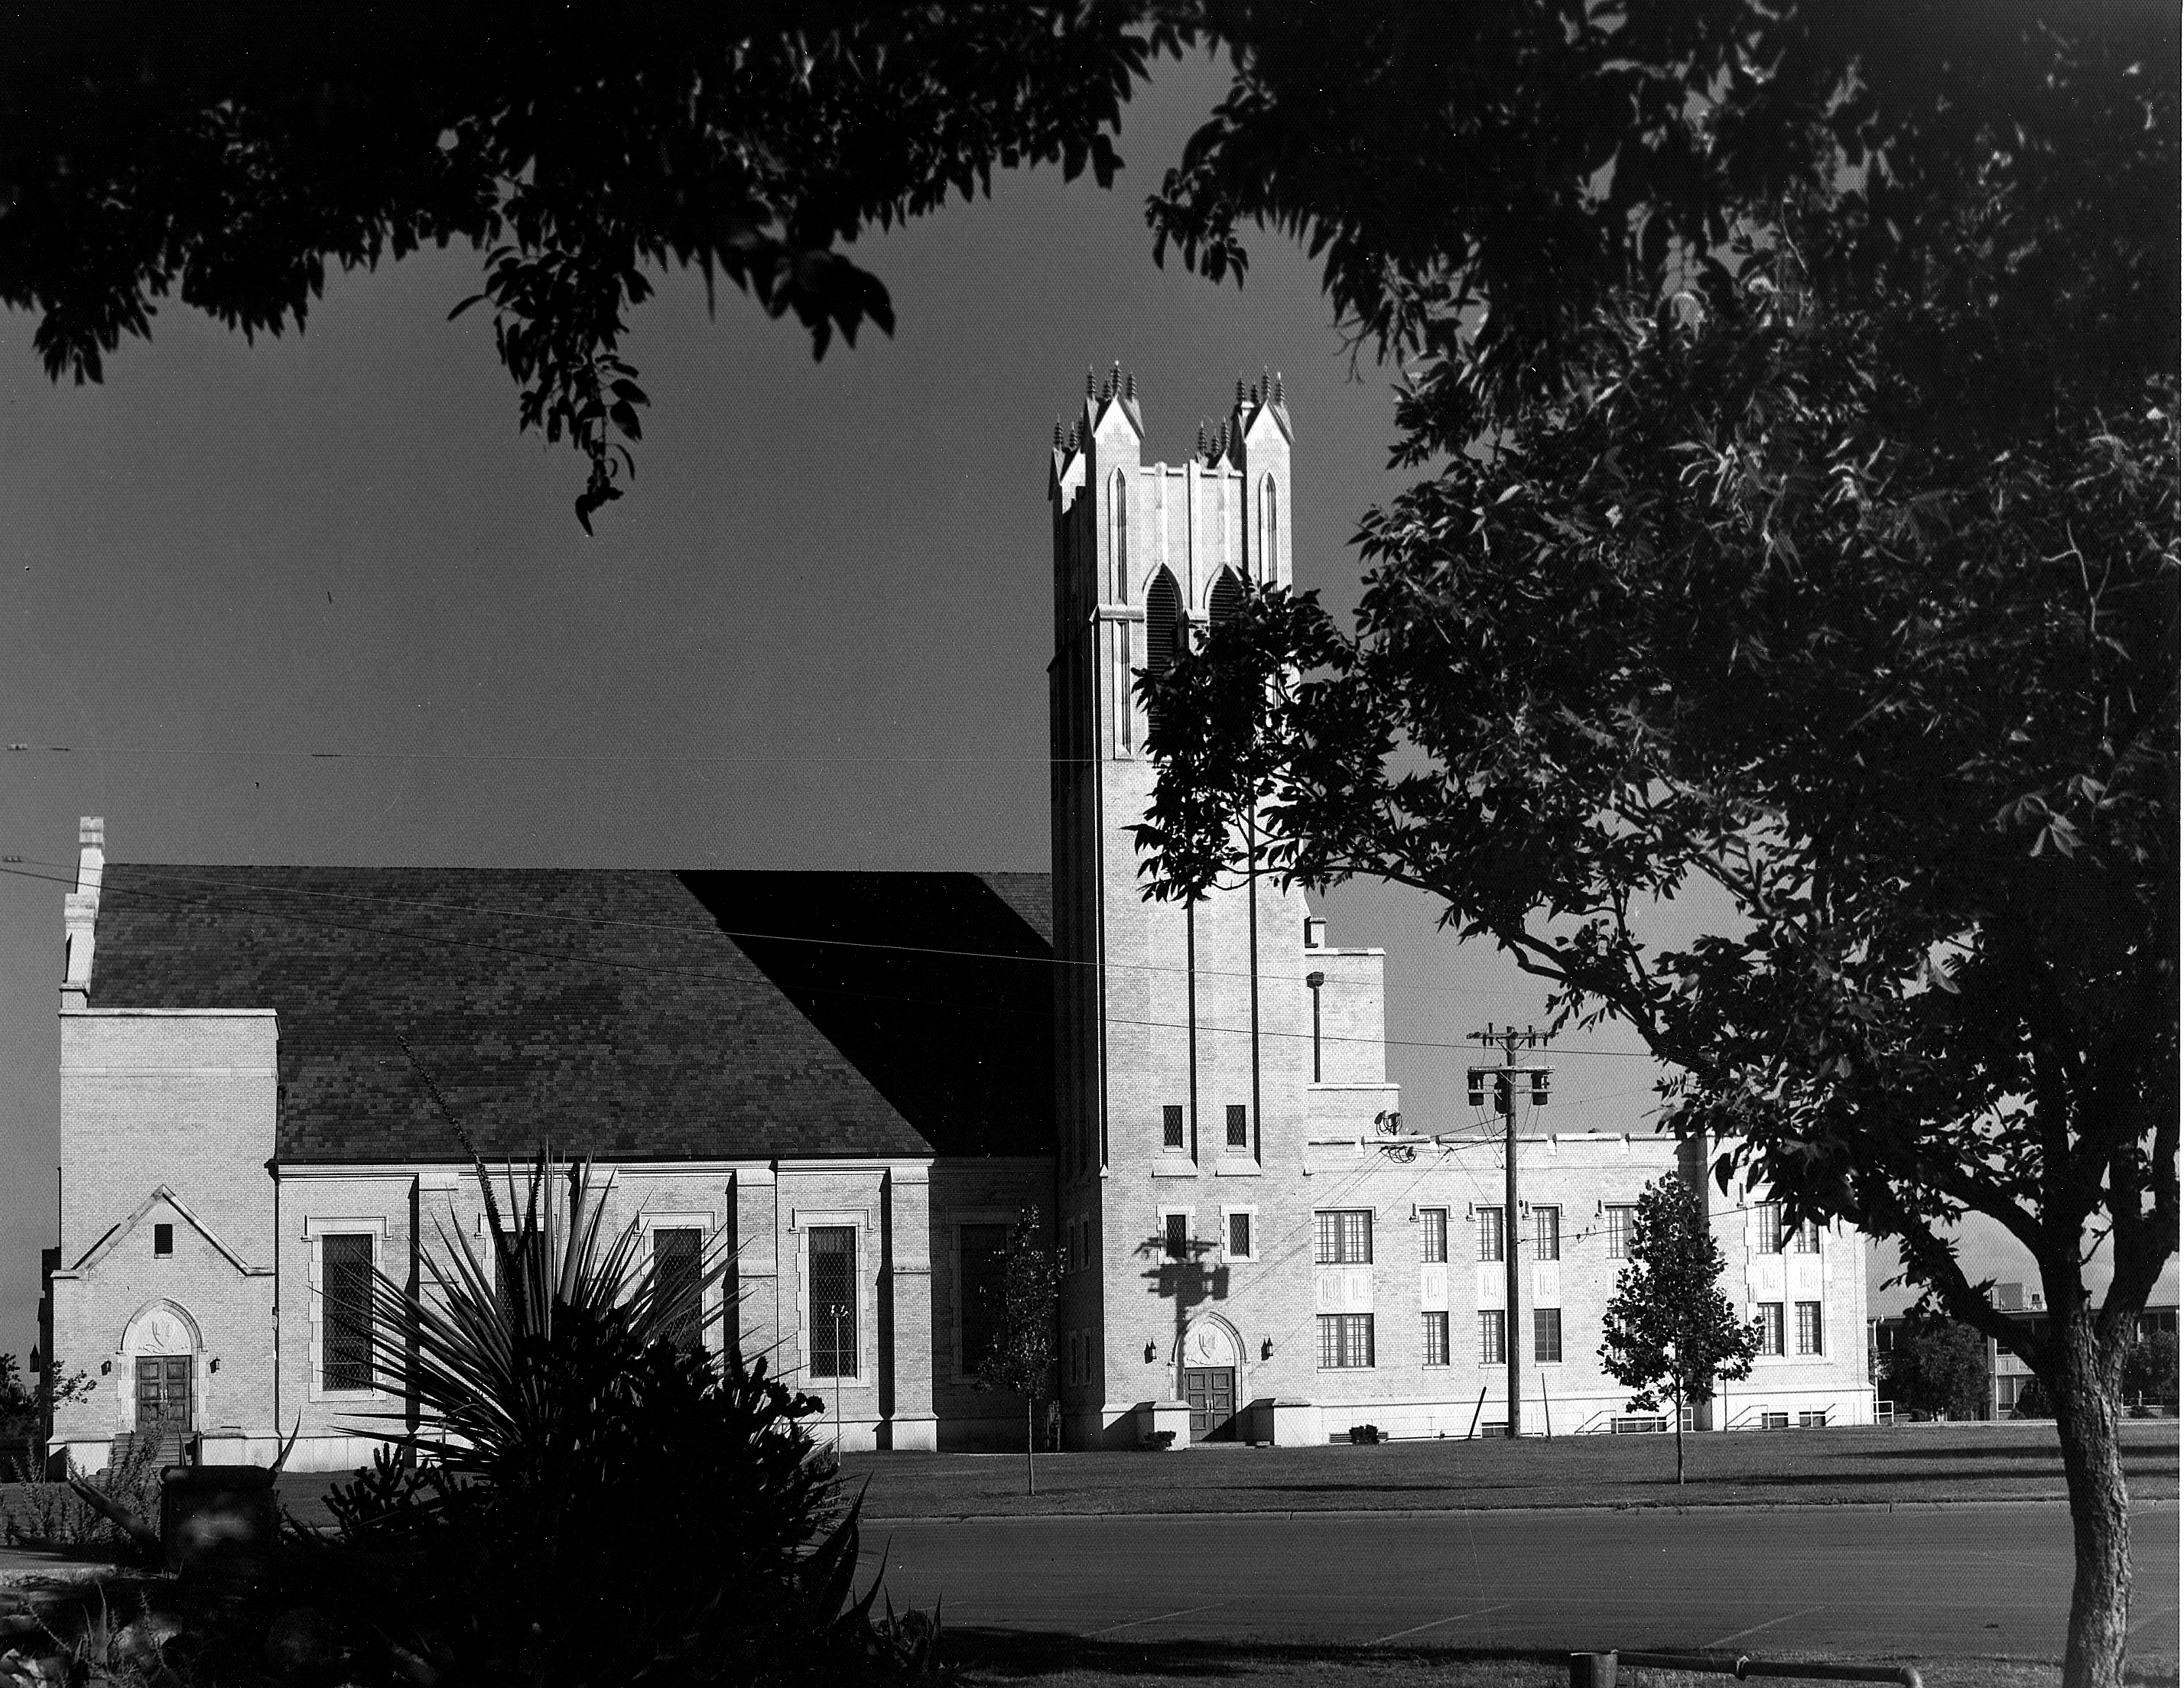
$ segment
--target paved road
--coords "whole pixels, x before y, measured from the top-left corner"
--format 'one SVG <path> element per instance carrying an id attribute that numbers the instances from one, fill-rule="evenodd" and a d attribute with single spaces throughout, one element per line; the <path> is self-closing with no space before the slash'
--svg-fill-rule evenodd
<path id="1" fill-rule="evenodd" d="M 1852 1508 L 1662 1512 L 1407 1513 L 1015 1519 L 873 1524 L 867 1528 L 868 1570 L 885 1558 L 889 1591 L 897 1604 L 942 1602 L 948 1625 L 1139 1638 L 1420 1643 L 1560 1649 L 1735 1646 L 1775 1655 L 1809 1651 L 1919 1656 L 2054 1657 L 2061 1647 L 2072 1570 L 2068 1515 L 2060 1506 L 1962 1506 L 1893 1513 Z M 2178 1507 L 2158 1502 L 2134 1509 L 2134 1650 L 2173 1657 L 2178 1652 Z"/>

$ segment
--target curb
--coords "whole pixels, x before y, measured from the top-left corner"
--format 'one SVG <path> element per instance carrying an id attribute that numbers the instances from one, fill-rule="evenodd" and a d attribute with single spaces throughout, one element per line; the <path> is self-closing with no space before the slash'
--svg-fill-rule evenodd
<path id="1" fill-rule="evenodd" d="M 1529 1507 L 1448 1507 L 1085 1512 L 978 1513 L 864 1515 L 867 1526 L 1070 1521 L 1146 1521 L 1253 1519 L 1309 1520 L 1320 1519 L 1481 1517 L 1518 1515 L 1591 1516 L 1648 1513 L 1685 1515 L 1765 1512 L 1816 1512 L 1892 1513 L 1942 1513 L 1967 1508 L 2068 1508 L 2066 1496 L 2018 1498 L 1881 1502 L 1859 1501 L 1830 1502 L 1558 1504 Z M 2176 1497 L 2159 1497 L 2131 1503 L 2132 1517 L 2176 1514 L 2181 1503 Z"/>

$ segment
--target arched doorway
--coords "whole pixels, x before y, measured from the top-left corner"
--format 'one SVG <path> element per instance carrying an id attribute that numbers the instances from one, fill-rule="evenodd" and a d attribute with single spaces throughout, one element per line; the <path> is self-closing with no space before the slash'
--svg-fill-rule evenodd
<path id="1" fill-rule="evenodd" d="M 129 1321 L 121 1341 L 125 1422 L 138 1441 L 176 1447 L 195 1429 L 199 1385 L 198 1360 L 203 1343 L 195 1319 L 178 1304 L 164 1299 L 148 1303 Z"/>
<path id="2" fill-rule="evenodd" d="M 1190 1441 L 1232 1440 L 1235 1434 L 1238 1378 L 1241 1362 L 1241 1345 L 1233 1328 L 1217 1316 L 1206 1316 L 1194 1321 L 1184 1335 L 1180 1358 L 1182 1396 L 1190 1406 Z"/>

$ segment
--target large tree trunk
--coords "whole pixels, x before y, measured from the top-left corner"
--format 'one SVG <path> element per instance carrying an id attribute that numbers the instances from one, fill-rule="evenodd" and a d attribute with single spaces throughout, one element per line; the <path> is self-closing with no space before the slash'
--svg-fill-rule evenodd
<path id="1" fill-rule="evenodd" d="M 1027 1494 L 1035 1494 L 1035 1463 L 1034 1430 L 1034 1414 L 1035 1398 L 1028 1395 L 1026 1409 Z"/>
<path id="2" fill-rule="evenodd" d="M 2046 1380 L 2054 1408 L 2072 1519 L 2075 1567 L 2064 1658 L 2064 1688 L 2120 1688 L 2124 1673 L 2131 1576 L 2128 1502 L 2119 1439 L 2121 1344 L 2105 1354 L 2097 1337 L 2092 1310 L 2081 1303 L 2058 1318 L 2054 1337 L 2054 1375 Z"/>

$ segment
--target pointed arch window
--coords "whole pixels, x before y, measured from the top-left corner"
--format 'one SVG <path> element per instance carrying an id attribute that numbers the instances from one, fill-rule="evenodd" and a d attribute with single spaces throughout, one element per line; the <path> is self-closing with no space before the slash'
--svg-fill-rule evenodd
<path id="1" fill-rule="evenodd" d="M 1146 603 L 1146 673 L 1156 678 L 1172 667 L 1184 645 L 1185 635 L 1181 595 L 1173 574 L 1165 566 L 1157 572 L 1148 591 Z M 1150 719 L 1157 725 L 1158 714 L 1150 711 Z"/>
<path id="2" fill-rule="evenodd" d="M 1256 571 L 1260 580 L 1270 582 L 1277 579 L 1279 518 L 1278 486 L 1275 479 L 1270 472 L 1262 477 L 1260 490 Z"/>
<path id="3" fill-rule="evenodd" d="M 1242 584 L 1234 569 L 1223 568 L 1213 586 L 1209 600 L 1209 619 L 1216 625 L 1234 619 L 1240 613 L 1243 599 Z"/>
<path id="4" fill-rule="evenodd" d="M 1113 573 L 1112 596 L 1118 600 L 1127 598 L 1128 588 L 1127 486 L 1124 471 L 1118 468 L 1111 477 L 1108 513 L 1110 529 L 1112 567 Z"/>

